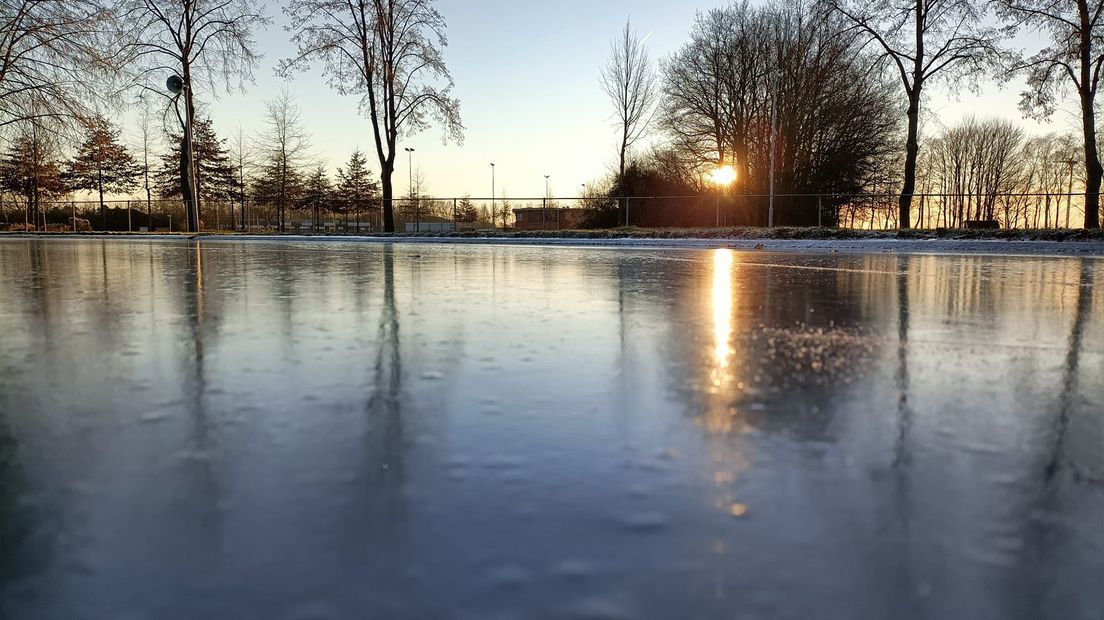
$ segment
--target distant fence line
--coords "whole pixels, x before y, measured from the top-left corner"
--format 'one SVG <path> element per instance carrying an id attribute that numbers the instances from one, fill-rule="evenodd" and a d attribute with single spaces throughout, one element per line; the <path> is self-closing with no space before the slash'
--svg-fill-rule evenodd
<path id="1" fill-rule="evenodd" d="M 837 194 L 791 193 L 773 195 L 759 194 L 626 197 L 593 196 L 516 198 L 464 197 L 393 198 L 397 232 L 438 232 L 447 230 L 492 229 L 547 230 L 622 226 L 649 227 L 717 227 L 766 226 L 772 220 L 777 226 L 822 226 L 863 229 L 892 229 L 898 227 L 898 194 Z M 915 193 L 910 217 L 915 228 L 958 228 L 975 225 L 1022 229 L 1080 227 L 1084 217 L 1084 194 L 1046 193 L 966 194 L 954 193 Z M 329 234 L 369 234 L 383 231 L 382 200 L 376 198 L 356 201 L 326 200 L 315 203 L 293 202 L 282 210 L 275 201 L 205 201 L 200 204 L 201 229 L 206 231 L 283 232 Z M 174 232 L 187 228 L 184 203 L 178 199 L 104 201 L 104 214 L 97 200 L 40 201 L 36 209 L 10 197 L 0 203 L 0 228 L 5 230 Z"/>

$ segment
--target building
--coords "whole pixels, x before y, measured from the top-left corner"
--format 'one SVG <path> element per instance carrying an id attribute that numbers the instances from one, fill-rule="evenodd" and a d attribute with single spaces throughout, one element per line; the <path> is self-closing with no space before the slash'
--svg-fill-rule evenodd
<path id="1" fill-rule="evenodd" d="M 428 222 L 424 220 L 416 222 L 406 222 L 403 227 L 407 233 L 451 233 L 456 231 L 456 223 L 445 220 L 439 220 L 439 218 L 433 218 L 433 220 Z"/>
<path id="2" fill-rule="evenodd" d="M 577 228 L 583 220 L 584 209 L 552 206 L 553 207 L 526 207 L 513 209 L 515 220 L 515 229 L 520 230 L 556 230 Z"/>

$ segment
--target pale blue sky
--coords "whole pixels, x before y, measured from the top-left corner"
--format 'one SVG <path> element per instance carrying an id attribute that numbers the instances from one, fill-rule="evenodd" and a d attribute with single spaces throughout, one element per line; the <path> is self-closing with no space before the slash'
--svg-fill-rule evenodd
<path id="1" fill-rule="evenodd" d="M 552 192 L 558 196 L 578 196 L 580 185 L 602 176 L 615 161 L 615 136 L 609 104 L 599 85 L 599 71 L 609 55 L 609 43 L 629 17 L 646 42 L 653 59 L 660 59 L 686 43 L 695 12 L 726 4 L 720 1 L 674 2 L 667 0 L 563 0 L 552 2 L 525 0 L 440 0 L 437 6 L 447 20 L 449 44 L 444 55 L 452 73 L 466 131 L 463 145 L 442 144 L 440 129 L 433 128 L 400 144 L 395 177 L 396 192 L 406 192 L 408 169 L 403 146 L 415 147 L 414 166 L 424 172 L 429 194 L 436 196 L 490 195 L 490 162 L 496 162 L 496 194 L 512 197 L 543 196 L 545 174 L 550 175 Z M 339 96 L 328 88 L 316 67 L 312 71 L 296 74 L 286 85 L 303 110 L 302 121 L 312 137 L 314 154 L 333 171 L 358 145 L 374 163 L 371 123 L 357 112 L 357 98 Z M 256 35 L 264 57 L 256 72 L 256 82 L 245 95 L 223 93 L 210 106 L 216 129 L 225 137 L 240 124 L 248 134 L 263 130 L 263 102 L 284 87 L 284 81 L 274 76 L 273 65 L 294 52 L 280 8 L 273 2 L 267 7 L 275 23 Z M 957 98 L 935 91 L 929 99 L 929 129 L 934 119 L 949 125 L 969 113 L 1021 119 L 1016 107 L 1019 88 L 1015 83 L 1003 91 L 994 83 L 984 83 L 980 98 L 957 88 Z M 1069 114 L 1059 113 L 1046 130 L 1071 128 Z M 1030 132 L 1040 126 L 1023 120 Z"/>

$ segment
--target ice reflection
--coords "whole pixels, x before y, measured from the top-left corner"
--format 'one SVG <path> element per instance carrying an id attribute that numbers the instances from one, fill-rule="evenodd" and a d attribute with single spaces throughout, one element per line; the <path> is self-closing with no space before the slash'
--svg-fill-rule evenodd
<path id="1" fill-rule="evenodd" d="M 1104 431 L 1104 301 L 1100 261 L 985 257 L 820 255 L 407 245 L 13 240 L 0 242 L 0 606 L 18 618 L 457 617 L 683 617 L 981 619 L 1091 618 L 1102 603 L 1104 464 L 1098 441 Z"/>
<path id="2" fill-rule="evenodd" d="M 731 354 L 732 322 L 733 301 L 732 276 L 733 252 L 727 249 L 717 249 L 713 253 L 712 308 L 714 339 L 714 356 L 716 360 L 717 370 L 714 375 L 714 385 L 719 386 L 724 376 L 723 370 L 728 367 Z"/>

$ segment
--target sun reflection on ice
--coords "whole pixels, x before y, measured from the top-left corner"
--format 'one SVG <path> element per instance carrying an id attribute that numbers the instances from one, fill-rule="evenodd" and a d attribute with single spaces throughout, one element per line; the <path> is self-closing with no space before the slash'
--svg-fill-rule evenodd
<path id="1" fill-rule="evenodd" d="M 714 252 L 713 263 L 712 303 L 714 338 L 714 356 L 719 371 L 725 369 L 729 366 L 732 349 L 730 343 L 733 329 L 732 325 L 733 293 L 732 285 L 733 255 L 732 250 L 722 249 Z M 715 371 L 713 375 L 714 385 L 719 386 L 724 373 Z"/>

